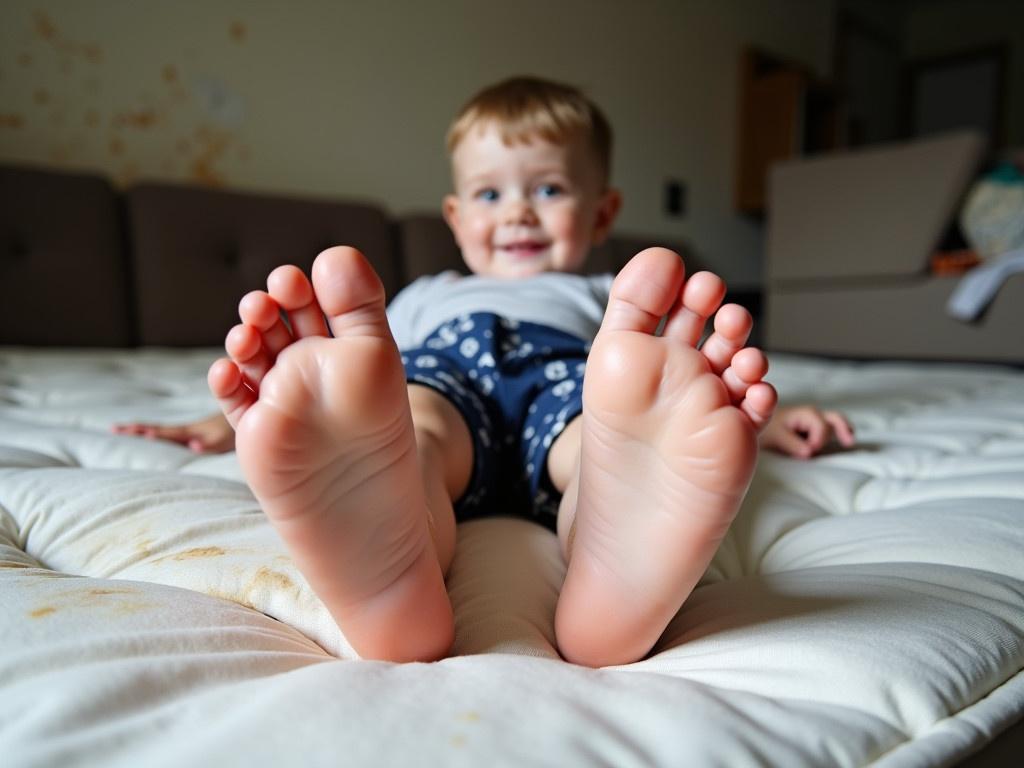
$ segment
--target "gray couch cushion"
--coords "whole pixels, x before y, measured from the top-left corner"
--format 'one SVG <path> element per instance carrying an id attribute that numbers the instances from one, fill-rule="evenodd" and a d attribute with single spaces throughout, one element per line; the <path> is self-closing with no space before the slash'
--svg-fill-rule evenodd
<path id="1" fill-rule="evenodd" d="M 98 176 L 7 166 L 0 167 L 0 344 L 91 346 L 122 346 L 131 343 L 133 334 L 128 290 L 129 276 L 122 237 L 118 198 L 108 181 Z"/>
<path id="2" fill-rule="evenodd" d="M 399 268 L 392 225 L 388 215 L 375 205 L 262 195 L 163 185 L 147 184 L 130 189 L 127 196 L 130 228 L 136 268 L 135 283 L 140 343 L 150 345 L 218 345 L 237 320 L 238 300 L 250 290 L 265 289 L 266 276 L 276 266 L 290 262 L 308 271 L 315 257 L 323 248 L 339 244 L 353 245 L 365 253 L 381 277 L 390 298 L 399 287 Z"/>

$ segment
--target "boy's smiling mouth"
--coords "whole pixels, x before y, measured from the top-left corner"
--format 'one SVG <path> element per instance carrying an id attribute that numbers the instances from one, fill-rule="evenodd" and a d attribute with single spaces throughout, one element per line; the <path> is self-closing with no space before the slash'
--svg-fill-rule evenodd
<path id="1" fill-rule="evenodd" d="M 498 250 L 512 257 L 522 259 L 531 258 L 546 250 L 550 244 L 542 241 L 525 239 L 497 245 Z"/>

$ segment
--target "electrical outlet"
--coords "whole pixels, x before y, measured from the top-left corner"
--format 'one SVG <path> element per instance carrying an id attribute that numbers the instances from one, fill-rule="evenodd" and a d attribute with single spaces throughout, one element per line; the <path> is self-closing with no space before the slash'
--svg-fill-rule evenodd
<path id="1" fill-rule="evenodd" d="M 681 217 L 685 214 L 686 208 L 686 187 L 684 183 L 677 179 L 670 179 L 665 183 L 664 196 L 664 206 L 665 212 L 668 216 L 677 217 Z"/>

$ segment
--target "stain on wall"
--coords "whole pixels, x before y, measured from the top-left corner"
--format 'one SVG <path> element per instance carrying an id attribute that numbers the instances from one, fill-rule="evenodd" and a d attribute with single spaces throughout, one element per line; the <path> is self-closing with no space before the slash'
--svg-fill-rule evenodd
<path id="1" fill-rule="evenodd" d="M 30 144 L 41 161 L 105 173 L 123 187 L 143 177 L 216 186 L 229 184 L 231 165 L 248 161 L 250 150 L 243 142 L 245 130 L 245 102 L 227 78 L 215 72 L 190 70 L 190 51 L 182 49 L 181 60 L 154 59 L 151 67 L 140 67 L 134 59 L 132 73 L 98 41 L 79 38 L 65 30 L 60 12 L 39 8 L 24 12 L 16 44 L 0 54 L 0 144 Z M 250 28 L 243 19 L 231 19 L 224 22 L 222 37 L 225 47 L 240 58 L 247 55 Z M 138 89 L 134 94 L 122 87 L 114 95 L 103 88 L 114 73 L 121 84 L 128 73 Z"/>

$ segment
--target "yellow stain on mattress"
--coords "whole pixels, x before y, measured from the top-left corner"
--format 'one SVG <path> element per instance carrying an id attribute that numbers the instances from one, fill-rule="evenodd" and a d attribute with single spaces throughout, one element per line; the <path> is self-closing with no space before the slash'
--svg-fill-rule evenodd
<path id="1" fill-rule="evenodd" d="M 264 612 L 267 593 L 288 592 L 296 599 L 301 597 L 301 589 L 289 575 L 262 565 L 244 585 L 233 591 L 221 589 L 204 589 L 204 593 L 212 597 L 227 600 L 260 612 Z M 262 606 L 256 602 L 258 597 L 263 598 L 258 601 Z"/>
<path id="2" fill-rule="evenodd" d="M 54 613 L 58 610 L 54 607 L 50 606 L 44 606 L 32 611 L 28 615 L 32 618 L 40 618 L 45 616 Z"/>
<path id="3" fill-rule="evenodd" d="M 18 569 L 33 568 L 37 566 L 19 562 L 0 562 L 0 568 L 13 569 Z"/>
<path id="4" fill-rule="evenodd" d="M 78 588 L 67 589 L 53 596 L 63 602 L 68 602 L 77 605 L 95 605 L 106 601 L 96 598 L 105 598 L 114 595 L 135 595 L 139 594 L 138 590 L 127 588 L 101 587 L 93 587 L 84 589 Z"/>
<path id="5" fill-rule="evenodd" d="M 137 599 L 125 599 L 125 596 L 133 596 L 137 598 L 140 594 L 139 590 L 128 587 L 93 587 L 85 589 L 70 589 L 53 595 L 57 606 L 49 605 L 39 609 L 42 615 L 55 612 L 60 609 L 70 608 L 87 609 L 92 611 L 101 610 L 118 615 L 128 615 L 137 613 L 157 606 L 152 603 Z"/>
<path id="6" fill-rule="evenodd" d="M 143 602 L 119 602 L 108 607 L 118 615 L 127 615 L 137 613 L 156 607 L 155 604 Z"/>
<path id="7" fill-rule="evenodd" d="M 204 547 L 189 549 L 171 556 L 174 560 L 179 561 L 202 558 L 223 556 L 227 553 L 223 548 L 216 546 Z"/>
<path id="8" fill-rule="evenodd" d="M 294 582 L 288 575 L 263 566 L 256 572 L 248 586 L 249 590 L 260 588 L 267 589 L 274 589 L 289 590 L 297 588 Z"/>
<path id="9" fill-rule="evenodd" d="M 156 542 L 154 538 L 147 538 L 136 542 L 135 549 L 142 558 L 147 558 L 152 554 L 151 549 L 151 545 Z"/>
<path id="10" fill-rule="evenodd" d="M 457 715 L 456 720 L 464 724 L 476 723 L 480 721 L 480 714 L 476 711 L 470 710 Z M 450 740 L 451 746 L 458 748 L 462 748 L 466 746 L 467 738 L 464 734 L 455 734 Z"/>

